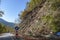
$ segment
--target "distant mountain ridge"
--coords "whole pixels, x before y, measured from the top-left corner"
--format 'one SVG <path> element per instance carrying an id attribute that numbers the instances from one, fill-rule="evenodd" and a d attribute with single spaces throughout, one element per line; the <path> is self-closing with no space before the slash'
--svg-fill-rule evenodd
<path id="1" fill-rule="evenodd" d="M 1 18 L 0 19 L 0 23 L 4 23 L 2 24 L 12 27 L 14 27 L 15 24 L 11 22 L 8 22 Z"/>

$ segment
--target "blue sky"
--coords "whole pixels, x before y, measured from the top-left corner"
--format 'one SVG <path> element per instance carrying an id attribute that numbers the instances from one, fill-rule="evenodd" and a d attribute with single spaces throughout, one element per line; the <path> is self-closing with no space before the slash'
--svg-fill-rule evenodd
<path id="1" fill-rule="evenodd" d="M 22 12 L 20 11 L 23 11 L 25 9 L 26 5 L 26 3 L 30 0 L 1 0 L 0 10 L 1 10 L 5 13 L 2 18 L 7 21 L 10 22 L 16 22 L 14 21 L 18 18 L 18 14 Z"/>

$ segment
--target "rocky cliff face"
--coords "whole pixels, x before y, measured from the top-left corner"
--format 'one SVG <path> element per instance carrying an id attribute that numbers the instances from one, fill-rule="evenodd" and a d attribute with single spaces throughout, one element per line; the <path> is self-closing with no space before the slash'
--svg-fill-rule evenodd
<path id="1" fill-rule="evenodd" d="M 32 11 L 28 12 L 28 14 L 26 14 L 24 18 L 20 24 L 20 29 L 21 27 L 20 32 L 21 33 L 27 35 L 33 36 L 37 36 L 49 34 L 54 33 L 58 31 L 59 31 L 60 27 L 59 23 L 60 25 L 60 0 L 46 0 L 44 1 L 39 5 L 35 7 Z"/>

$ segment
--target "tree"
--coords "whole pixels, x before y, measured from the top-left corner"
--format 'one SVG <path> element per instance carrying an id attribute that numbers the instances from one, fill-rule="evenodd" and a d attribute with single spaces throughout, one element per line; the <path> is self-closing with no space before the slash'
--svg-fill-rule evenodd
<path id="1" fill-rule="evenodd" d="M 30 0 L 30 2 L 27 2 L 26 8 L 24 10 L 20 16 L 21 19 L 24 19 L 25 15 L 29 13 L 31 11 L 38 5 L 42 3 L 42 2 L 46 0 Z"/>
<path id="2" fill-rule="evenodd" d="M 0 17 L 5 13 L 2 11 L 0 11 Z"/>

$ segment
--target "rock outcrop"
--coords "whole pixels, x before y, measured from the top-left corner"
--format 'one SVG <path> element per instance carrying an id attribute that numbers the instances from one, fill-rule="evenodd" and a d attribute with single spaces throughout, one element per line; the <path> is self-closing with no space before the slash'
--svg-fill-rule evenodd
<path id="1" fill-rule="evenodd" d="M 35 36 L 33 37 L 37 36 L 38 37 L 42 35 L 46 35 L 57 32 L 58 30 L 59 32 L 60 27 L 59 23 L 60 25 L 60 0 L 46 0 L 44 1 L 40 4 L 36 6 L 33 10 L 27 13 L 22 21 L 21 20 L 20 27 L 20 33 L 24 34 L 25 35 Z"/>

